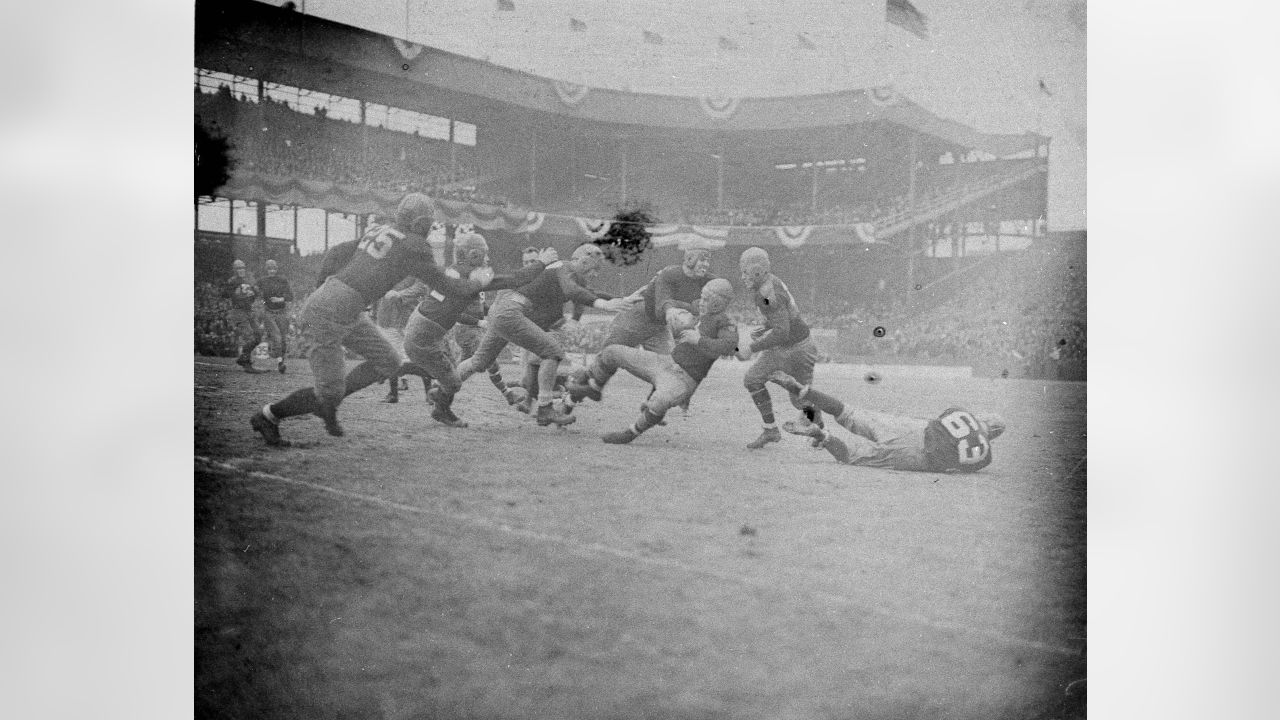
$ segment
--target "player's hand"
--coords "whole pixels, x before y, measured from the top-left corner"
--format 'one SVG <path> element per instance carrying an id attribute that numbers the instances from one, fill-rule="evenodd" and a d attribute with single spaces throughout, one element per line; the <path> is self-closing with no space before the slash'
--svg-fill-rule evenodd
<path id="1" fill-rule="evenodd" d="M 625 297 L 623 298 L 616 298 L 602 301 L 601 309 L 610 312 L 620 312 L 630 307 L 632 303 Z"/>
<path id="2" fill-rule="evenodd" d="M 478 283 L 480 287 L 487 287 L 492 280 L 494 275 L 492 268 L 487 266 L 474 269 L 469 273 L 468 278 L 472 281 Z"/>
<path id="3" fill-rule="evenodd" d="M 679 343 L 696 344 L 702 339 L 700 333 L 695 327 L 681 332 L 679 338 L 677 339 Z"/>
<path id="4" fill-rule="evenodd" d="M 753 330 L 752 329 L 751 336 L 753 340 L 757 340 L 763 336 L 770 329 L 766 326 L 764 326 Z"/>
<path id="5" fill-rule="evenodd" d="M 539 251 L 538 258 L 546 267 L 559 260 L 558 253 L 554 247 L 547 247 Z"/>

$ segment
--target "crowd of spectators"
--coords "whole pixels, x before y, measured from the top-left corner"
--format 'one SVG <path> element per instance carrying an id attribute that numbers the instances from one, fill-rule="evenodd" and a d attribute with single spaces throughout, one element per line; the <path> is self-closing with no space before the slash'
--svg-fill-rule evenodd
<path id="1" fill-rule="evenodd" d="M 814 326 L 841 329 L 840 353 L 884 361 L 895 359 L 946 363 L 959 362 L 1004 366 L 1024 375 L 1042 374 L 1042 369 L 1061 362 L 1082 361 L 1086 358 L 1086 303 L 1084 261 L 1082 253 L 1055 248 L 1040 247 L 993 259 L 997 266 L 977 276 L 948 301 L 915 317 L 907 313 L 900 294 L 890 296 L 887 305 L 860 308 L 837 316 L 812 317 Z M 877 327 L 885 329 L 881 337 L 874 334 Z"/>
<path id="2" fill-rule="evenodd" d="M 225 85 L 217 93 L 196 93 L 196 116 L 230 140 L 237 169 L 290 177 L 364 187 L 390 192 L 423 192 L 435 197 L 507 207 L 508 200 L 477 188 L 478 174 L 467 162 L 468 150 L 451 149 L 453 153 L 463 152 L 462 159 L 452 155 L 449 142 L 328 118 L 321 107 L 311 114 L 294 111 L 286 102 L 265 98 L 260 104 L 234 98 Z"/>

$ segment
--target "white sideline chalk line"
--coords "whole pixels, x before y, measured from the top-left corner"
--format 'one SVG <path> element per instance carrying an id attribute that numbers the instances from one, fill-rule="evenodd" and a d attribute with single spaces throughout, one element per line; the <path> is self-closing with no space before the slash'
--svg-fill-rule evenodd
<path id="1" fill-rule="evenodd" d="M 461 513 L 447 512 L 403 504 L 366 494 L 338 489 L 303 480 L 241 468 L 233 464 L 211 460 L 207 457 L 195 456 L 197 462 L 213 468 L 261 479 L 302 486 L 325 493 L 414 514 L 442 518 L 556 545 L 580 552 L 602 554 L 654 566 L 679 570 L 765 591 L 777 591 L 776 587 L 740 576 L 690 565 L 674 560 L 641 555 L 596 543 L 582 543 L 563 537 L 510 526 L 488 518 Z M 835 604 L 840 604 L 897 621 L 904 621 L 935 629 L 979 636 L 1008 645 L 1024 647 L 1070 657 L 1081 656 L 1081 650 L 1003 634 L 994 630 L 935 620 L 920 615 L 896 613 L 859 602 L 848 597 L 819 590 L 807 590 L 809 594 Z"/>

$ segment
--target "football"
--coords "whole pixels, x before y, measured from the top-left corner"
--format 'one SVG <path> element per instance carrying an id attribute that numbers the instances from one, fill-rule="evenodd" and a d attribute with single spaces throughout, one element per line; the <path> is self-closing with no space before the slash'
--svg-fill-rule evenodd
<path id="1" fill-rule="evenodd" d="M 698 318 L 688 311 L 683 309 L 676 309 L 668 313 L 667 318 L 667 322 L 673 337 L 677 337 L 686 330 L 697 328 Z"/>

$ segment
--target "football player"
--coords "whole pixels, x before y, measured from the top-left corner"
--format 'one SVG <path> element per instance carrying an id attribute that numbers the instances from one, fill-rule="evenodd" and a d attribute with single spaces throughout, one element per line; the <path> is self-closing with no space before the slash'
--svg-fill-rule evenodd
<path id="1" fill-rule="evenodd" d="M 568 388 L 571 398 L 576 402 L 588 397 L 596 401 L 601 400 L 604 387 L 619 368 L 653 385 L 654 390 L 641 406 L 640 416 L 629 428 L 604 434 L 601 440 L 612 445 L 629 443 L 648 429 L 661 423 L 669 408 L 687 403 L 717 358 L 734 354 L 738 346 L 737 326 L 724 314 L 735 294 L 728 280 L 715 278 L 702 285 L 698 304 L 701 316 L 696 319 L 687 309 L 674 307 L 667 309 L 668 323 L 677 342 L 670 355 L 664 355 L 642 348 L 616 344 L 606 346 L 586 370 L 580 372 Z"/>
<path id="2" fill-rule="evenodd" d="M 761 353 L 744 375 L 744 384 L 762 419 L 763 429 L 759 437 L 746 446 L 750 449 L 760 449 L 769 443 L 781 441 L 781 434 L 776 424 L 770 395 L 766 383 L 771 373 L 781 371 L 791 375 L 803 383 L 811 382 L 818 352 L 792 295 L 784 282 L 771 273 L 770 259 L 766 251 L 757 246 L 745 250 L 740 258 L 741 278 L 750 290 L 753 301 L 765 319 L 765 326 L 753 331 L 750 345 L 739 349 L 738 358 L 746 361 L 755 353 Z M 820 428 L 823 422 L 820 412 L 810 404 L 791 395 L 792 404 Z"/>
<path id="3" fill-rule="evenodd" d="M 565 355 L 563 344 L 547 331 L 562 318 L 565 303 L 571 301 L 578 305 L 588 305 L 612 312 L 623 311 L 636 301 L 630 298 L 616 298 L 584 288 L 581 283 L 596 272 L 604 259 L 603 251 L 594 244 L 585 243 L 575 249 L 568 262 L 558 261 L 547 267 L 532 281 L 499 296 L 488 313 L 485 333 L 475 354 L 458 365 L 458 374 L 462 381 L 494 362 L 503 348 L 510 342 L 533 352 L 540 359 L 538 377 L 539 394 L 535 416 L 539 425 L 567 425 L 575 421 L 574 417 L 553 406 L 553 394 L 558 368 Z"/>
<path id="4" fill-rule="evenodd" d="M 263 295 L 259 289 L 248 276 L 246 265 L 242 260 L 236 259 L 233 263 L 233 275 L 224 282 L 222 292 L 223 297 L 229 300 L 231 305 L 227 315 L 228 322 L 234 329 L 240 345 L 240 353 L 236 361 L 247 373 L 254 374 L 264 372 L 253 367 L 252 354 L 261 341 L 262 333 L 253 313 L 253 303 Z"/>
<path id="5" fill-rule="evenodd" d="M 434 379 L 436 384 L 428 391 L 428 399 L 434 406 L 431 415 L 433 419 L 452 427 L 467 427 L 465 423 L 452 412 L 451 407 L 454 397 L 461 385 L 453 356 L 448 347 L 446 335 L 459 319 L 481 302 L 480 293 L 458 294 L 432 288 L 410 316 L 405 333 L 405 349 L 413 369 L 406 367 L 403 371 L 417 374 Z M 488 247 L 483 235 L 472 233 L 455 239 L 455 245 L 465 255 L 471 255 L 464 264 L 447 268 L 446 274 L 456 278 L 462 278 L 462 271 L 473 272 L 486 266 Z M 553 248 L 541 253 L 541 258 L 511 275 L 493 277 L 488 287 L 492 289 L 504 289 L 522 286 L 536 278 L 548 264 L 558 259 Z M 496 362 L 487 367 L 491 375 L 497 371 Z M 503 393 L 509 392 L 503 383 Z M 497 382 L 502 383 L 500 373 Z"/>
<path id="6" fill-rule="evenodd" d="M 602 347 L 616 344 L 631 347 L 641 347 L 662 354 L 670 354 L 672 348 L 666 320 L 669 309 L 680 308 L 695 313 L 702 288 L 715 277 L 709 274 L 710 264 L 710 250 L 705 248 L 692 248 L 685 250 L 682 264 L 665 267 L 637 292 L 643 301 L 620 313 L 609 324 Z"/>
<path id="7" fill-rule="evenodd" d="M 478 348 L 486 323 L 485 317 L 492 303 L 492 294 L 487 292 L 474 297 L 468 305 L 462 309 L 449 333 L 458 352 L 453 358 L 455 364 L 472 356 Z M 460 277 L 489 264 L 487 239 L 477 233 L 455 235 L 453 271 Z M 554 248 L 539 250 L 535 248 L 526 248 L 522 257 L 522 268 L 537 267 L 528 277 L 518 272 L 515 275 L 526 278 L 514 285 L 499 282 L 497 277 L 490 286 L 490 290 L 514 287 L 530 280 L 548 264 L 557 260 L 558 256 Z M 503 378 L 497 360 L 486 369 L 489 380 L 511 406 L 520 401 L 524 393 L 516 387 L 510 389 Z"/>
<path id="8" fill-rule="evenodd" d="M 286 371 L 285 357 L 290 321 L 287 305 L 295 300 L 288 280 L 278 274 L 278 265 L 275 260 L 270 259 L 265 262 L 266 277 L 260 281 L 259 286 L 264 298 L 264 324 L 268 335 L 269 355 L 277 360 L 277 369 L 281 374 Z"/>
<path id="9" fill-rule="evenodd" d="M 854 434 L 853 441 L 846 443 L 816 424 L 787 421 L 782 427 L 790 433 L 811 437 L 814 447 L 826 449 L 839 463 L 910 471 L 935 472 L 974 472 L 988 466 L 992 459 L 991 442 L 1005 431 L 1005 422 L 995 414 L 978 414 L 959 408 L 949 408 L 935 419 L 903 417 L 854 408 L 782 372 L 772 372 L 768 379 L 787 390 L 789 394 L 831 415 L 837 423 Z"/>
<path id="10" fill-rule="evenodd" d="M 284 445 L 277 423 L 284 418 L 312 413 L 320 416 L 329 435 L 342 436 L 344 432 L 337 418 L 336 409 L 345 396 L 394 375 L 401 364 L 401 357 L 364 310 L 406 277 L 414 276 L 434 287 L 456 294 L 469 294 L 484 289 L 492 272 L 482 269 L 466 280 L 449 277 L 435 262 L 425 236 L 432 220 L 431 199 L 420 193 L 410 193 L 400 201 L 392 225 L 372 225 L 352 249 L 342 248 L 341 252 L 351 254 L 348 261 L 335 269 L 322 260 L 322 275 L 332 272 L 308 298 L 299 318 L 316 386 L 296 391 L 277 403 L 267 405 L 250 418 L 251 426 L 271 445 Z M 345 375 L 344 346 L 365 359 Z"/>
<path id="11" fill-rule="evenodd" d="M 410 277 L 401 281 L 378 301 L 375 316 L 377 325 L 402 357 L 403 364 L 405 337 L 405 327 L 414 308 L 426 294 L 428 289 L 426 285 L 416 278 Z M 390 387 L 387 395 L 381 402 L 397 403 L 400 391 L 409 388 L 398 372 L 387 379 Z"/>

